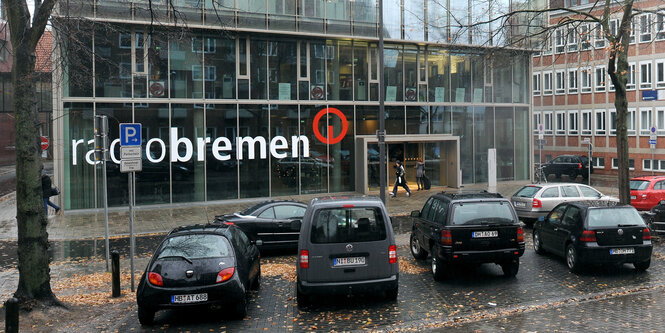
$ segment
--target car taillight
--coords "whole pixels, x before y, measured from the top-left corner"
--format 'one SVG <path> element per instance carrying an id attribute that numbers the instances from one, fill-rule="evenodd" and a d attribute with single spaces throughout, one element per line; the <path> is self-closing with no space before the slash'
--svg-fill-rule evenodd
<path id="1" fill-rule="evenodd" d="M 585 242 L 596 242 L 596 232 L 592 230 L 583 230 L 581 237 L 579 239 L 580 241 Z"/>
<path id="2" fill-rule="evenodd" d="M 233 267 L 228 267 L 230 268 L 226 268 L 219 272 L 216 279 L 216 283 L 219 283 L 224 282 L 232 278 L 233 274 L 234 276 L 235 268 Z"/>
<path id="3" fill-rule="evenodd" d="M 578 169 L 582 169 L 582 163 L 578 163 Z"/>
<path id="4" fill-rule="evenodd" d="M 163 286 L 163 280 L 160 274 L 153 272 L 149 272 L 148 274 L 148 278 L 149 282 L 153 285 L 159 286 Z"/>
<path id="5" fill-rule="evenodd" d="M 519 227 L 517 231 L 517 241 L 521 243 L 524 242 L 524 231 L 522 227 Z"/>
<path id="6" fill-rule="evenodd" d="M 300 253 L 300 257 L 299 262 L 300 268 L 305 269 L 307 269 L 309 266 L 309 254 L 308 250 L 301 250 Z"/>
<path id="7" fill-rule="evenodd" d="M 651 240 L 651 238 L 650 229 L 648 228 L 644 228 L 643 231 L 643 240 Z"/>
<path id="8" fill-rule="evenodd" d="M 452 246 L 452 235 L 450 230 L 442 230 L 441 235 L 441 239 L 442 245 L 447 246 Z"/>
<path id="9" fill-rule="evenodd" d="M 532 205 L 533 208 L 540 208 L 542 207 L 542 203 L 539 199 L 535 199 L 534 197 Z"/>
<path id="10" fill-rule="evenodd" d="M 390 245 L 388 254 L 389 256 L 389 263 L 392 264 L 398 263 L 397 262 L 396 245 Z"/>
<path id="11" fill-rule="evenodd" d="M 234 222 L 223 222 L 224 225 L 234 225 Z"/>

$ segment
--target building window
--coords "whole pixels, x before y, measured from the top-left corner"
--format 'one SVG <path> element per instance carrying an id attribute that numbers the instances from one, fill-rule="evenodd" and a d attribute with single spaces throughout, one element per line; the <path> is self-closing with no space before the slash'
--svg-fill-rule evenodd
<path id="1" fill-rule="evenodd" d="M 665 12 L 661 11 L 656 14 L 656 27 L 655 25 L 656 33 L 656 40 L 661 40 L 665 39 Z"/>
<path id="2" fill-rule="evenodd" d="M 545 112 L 544 115 L 544 130 L 545 134 L 551 135 L 553 133 L 552 124 L 553 117 L 552 112 Z"/>
<path id="3" fill-rule="evenodd" d="M 577 69 L 569 69 L 568 72 L 568 93 L 571 94 L 577 93 L 578 89 L 578 84 Z"/>
<path id="4" fill-rule="evenodd" d="M 640 108 L 640 135 L 649 135 L 650 133 L 650 129 L 652 125 L 652 109 L 650 108 Z"/>
<path id="5" fill-rule="evenodd" d="M 557 70 L 555 73 L 555 94 L 565 94 L 565 70 Z"/>
<path id="6" fill-rule="evenodd" d="M 655 126 L 659 135 L 665 134 L 665 108 L 661 107 L 660 108 L 656 108 L 656 119 Z"/>
<path id="7" fill-rule="evenodd" d="M 640 88 L 643 89 L 651 89 L 652 87 L 652 62 L 650 61 L 643 61 L 645 62 L 640 62 Z"/>
<path id="8" fill-rule="evenodd" d="M 627 81 L 626 88 L 627 90 L 631 90 L 635 89 L 635 72 L 636 64 L 634 63 L 629 63 L 627 77 Z"/>
<path id="9" fill-rule="evenodd" d="M 616 110 L 610 110 L 609 117 L 610 115 L 610 135 L 616 135 L 617 124 L 616 123 L 617 119 L 616 114 L 617 116 Z"/>
<path id="10" fill-rule="evenodd" d="M 584 93 L 588 93 L 592 91 L 591 84 L 592 78 L 591 73 L 591 69 L 589 68 L 580 68 L 580 74 L 581 92 Z"/>
<path id="11" fill-rule="evenodd" d="M 610 29 L 610 31 L 611 35 L 616 37 L 618 33 L 618 19 L 612 19 L 614 20 L 610 20 L 610 25 L 609 23 Z"/>
<path id="12" fill-rule="evenodd" d="M 605 135 L 606 133 L 606 111 L 604 110 L 596 110 L 595 113 L 595 134 L 598 135 Z"/>
<path id="13" fill-rule="evenodd" d="M 592 157 L 592 162 L 593 168 L 604 169 L 605 167 L 605 161 L 603 157 Z"/>
<path id="14" fill-rule="evenodd" d="M 652 37 L 652 15 L 649 13 L 638 16 L 640 17 L 639 18 L 640 40 L 640 42 L 647 42 L 651 41 Z"/>
<path id="15" fill-rule="evenodd" d="M 533 75 L 533 95 L 535 96 L 539 96 L 541 92 L 541 73 L 536 73 L 534 74 Z"/>
<path id="16" fill-rule="evenodd" d="M 566 115 L 565 111 L 557 111 L 556 114 L 556 134 L 559 135 L 565 135 L 566 133 L 566 123 L 565 125 L 566 119 Z"/>
<path id="17" fill-rule="evenodd" d="M 565 40 L 564 28 L 560 28 L 555 30 L 555 53 L 563 53 L 565 50 Z"/>
<path id="18" fill-rule="evenodd" d="M 578 133 L 578 111 L 569 111 L 568 116 L 568 134 L 571 135 L 577 135 Z"/>
<path id="19" fill-rule="evenodd" d="M 656 61 L 656 86 L 657 88 L 661 88 L 665 87 L 665 60 L 661 59 L 657 60 Z"/>
<path id="20" fill-rule="evenodd" d="M 567 31 L 567 37 L 568 51 L 571 52 L 577 51 L 578 47 L 577 43 L 577 39 L 578 33 L 576 27 L 572 25 L 569 25 Z"/>
<path id="21" fill-rule="evenodd" d="M 595 25 L 594 32 L 594 46 L 597 48 L 604 48 L 606 44 L 606 39 L 604 35 L 602 25 L 598 23 Z"/>
<path id="22" fill-rule="evenodd" d="M 544 41 L 543 54 L 544 55 L 550 55 L 552 52 L 552 40 L 551 36 L 547 36 Z"/>
<path id="23" fill-rule="evenodd" d="M 645 170 L 651 170 L 651 160 L 649 159 L 643 159 L 643 164 L 642 169 Z M 658 164 L 656 163 L 655 163 L 653 164 Z M 654 162 L 656 162 L 655 160 Z"/>
<path id="24" fill-rule="evenodd" d="M 581 50 L 587 50 L 591 48 L 591 44 L 592 36 L 590 29 L 591 25 L 589 24 L 582 24 L 579 29 L 580 29 Z"/>
<path id="25" fill-rule="evenodd" d="M 651 159 L 643 159 L 643 170 L 652 171 L 657 171 L 661 172 L 665 171 L 665 160 L 653 160 L 653 170 L 651 167 L 652 162 Z"/>
<path id="26" fill-rule="evenodd" d="M 635 135 L 636 131 L 636 109 L 634 108 L 629 108 L 628 113 L 627 125 L 627 129 L 628 135 Z"/>
<path id="27" fill-rule="evenodd" d="M 533 115 L 533 123 L 534 129 L 533 127 L 534 134 L 538 134 L 539 130 L 539 126 L 541 123 L 541 113 L 539 112 L 534 112 Z"/>
<path id="28" fill-rule="evenodd" d="M 618 169 L 618 159 L 616 158 L 612 158 L 612 164 L 611 168 L 614 169 Z M 629 168 L 630 170 L 634 170 L 634 159 L 629 159 Z"/>
<path id="29" fill-rule="evenodd" d="M 544 72 L 543 75 L 543 95 L 551 95 L 552 93 L 552 72 L 550 71 L 548 72 Z"/>
<path id="30" fill-rule="evenodd" d="M 592 134 L 591 125 L 591 110 L 584 110 L 582 111 L 581 126 L 582 126 L 581 133 L 583 135 L 590 135 Z"/>
<path id="31" fill-rule="evenodd" d="M 606 87 L 606 73 L 605 66 L 598 66 L 596 67 L 595 68 L 595 91 L 597 92 L 601 92 L 605 91 Z"/>

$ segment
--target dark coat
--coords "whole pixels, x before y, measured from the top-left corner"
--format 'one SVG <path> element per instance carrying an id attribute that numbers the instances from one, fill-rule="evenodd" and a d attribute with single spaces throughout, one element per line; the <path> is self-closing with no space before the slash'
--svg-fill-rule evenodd
<path id="1" fill-rule="evenodd" d="M 43 175 L 41 179 L 42 183 L 43 198 L 49 198 L 52 194 L 52 183 L 51 178 L 47 175 Z"/>

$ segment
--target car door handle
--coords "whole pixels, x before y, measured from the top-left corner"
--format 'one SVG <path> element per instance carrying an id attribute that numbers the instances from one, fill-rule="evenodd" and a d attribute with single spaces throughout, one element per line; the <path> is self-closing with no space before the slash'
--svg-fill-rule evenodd
<path id="1" fill-rule="evenodd" d="M 556 227 L 555 226 L 554 231 L 558 231 L 559 229 L 560 228 Z"/>

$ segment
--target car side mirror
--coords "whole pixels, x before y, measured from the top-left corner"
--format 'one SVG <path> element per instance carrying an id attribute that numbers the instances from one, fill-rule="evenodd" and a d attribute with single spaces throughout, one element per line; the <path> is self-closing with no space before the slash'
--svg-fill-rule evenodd
<path id="1" fill-rule="evenodd" d="M 257 246 L 262 246 L 263 244 L 263 240 L 259 240 L 261 239 L 257 240 L 256 239 L 255 244 Z"/>
<path id="2" fill-rule="evenodd" d="M 300 231 L 302 225 L 302 221 L 300 220 L 293 220 L 292 222 L 291 220 L 290 229 L 293 231 Z"/>
<path id="3" fill-rule="evenodd" d="M 416 218 L 421 216 L 421 212 L 418 210 L 413 210 L 410 215 L 411 217 L 415 217 Z"/>
<path id="4" fill-rule="evenodd" d="M 538 218 L 539 223 L 540 222 L 544 222 L 545 220 L 545 218 L 546 217 L 542 216 Z"/>

